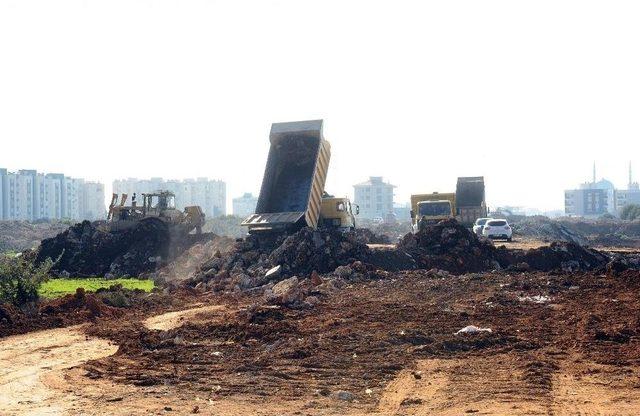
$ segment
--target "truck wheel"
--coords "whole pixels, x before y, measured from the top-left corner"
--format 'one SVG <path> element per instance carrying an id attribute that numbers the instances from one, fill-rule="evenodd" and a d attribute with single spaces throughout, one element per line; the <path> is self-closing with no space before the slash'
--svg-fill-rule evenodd
<path id="1" fill-rule="evenodd" d="M 508 238 L 507 239 L 508 242 L 512 242 L 512 237 L 510 237 Z"/>

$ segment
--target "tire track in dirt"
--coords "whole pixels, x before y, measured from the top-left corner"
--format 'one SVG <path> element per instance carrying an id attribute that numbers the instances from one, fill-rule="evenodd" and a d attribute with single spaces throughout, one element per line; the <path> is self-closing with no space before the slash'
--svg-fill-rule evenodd
<path id="1" fill-rule="evenodd" d="M 76 412 L 73 408 L 78 406 L 83 399 L 83 395 L 75 392 L 75 388 L 68 383 L 69 379 L 66 372 L 91 360 L 107 357 L 117 352 L 118 346 L 104 339 L 86 336 L 83 331 L 84 324 L 70 327 L 39 331 L 0 340 L 0 408 L 2 416 L 21 415 L 56 415 Z M 159 315 L 146 319 L 145 324 L 149 329 L 168 330 L 176 327 L 189 320 L 198 319 L 198 315 L 222 309 L 219 305 L 198 306 L 194 308 Z M 83 382 L 75 370 L 75 381 Z M 93 386 L 94 391 L 101 391 Z"/>
<path id="2" fill-rule="evenodd" d="M 89 360 L 109 356 L 116 352 L 117 347 L 106 340 L 87 337 L 82 331 L 82 326 L 71 327 L 48 330 L 10 337 L 0 341 L 0 407 L 3 415 L 48 415 L 59 414 L 70 408 L 72 401 L 49 388 L 42 380 L 47 376 L 81 364 Z"/>

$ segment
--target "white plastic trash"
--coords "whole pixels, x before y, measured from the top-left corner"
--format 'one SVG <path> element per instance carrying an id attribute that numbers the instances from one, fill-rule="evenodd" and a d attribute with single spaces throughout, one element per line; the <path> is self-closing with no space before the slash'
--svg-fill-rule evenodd
<path id="1" fill-rule="evenodd" d="M 456 332 L 456 335 L 463 334 L 474 334 L 482 332 L 486 332 L 490 333 L 493 331 L 489 328 L 483 328 L 477 327 L 473 325 L 469 325 L 461 329 Z"/>

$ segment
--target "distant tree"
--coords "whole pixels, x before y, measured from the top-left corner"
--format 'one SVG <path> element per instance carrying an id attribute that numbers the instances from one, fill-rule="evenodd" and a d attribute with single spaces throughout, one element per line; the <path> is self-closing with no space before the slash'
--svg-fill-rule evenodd
<path id="1" fill-rule="evenodd" d="M 640 205 L 635 204 L 631 204 L 624 207 L 621 213 L 621 218 L 624 220 L 630 220 L 632 221 L 637 219 L 640 220 Z"/>
<path id="2" fill-rule="evenodd" d="M 609 220 L 611 219 L 615 219 L 615 216 L 610 213 L 606 213 L 602 215 L 601 214 L 600 219 L 605 219 Z"/>

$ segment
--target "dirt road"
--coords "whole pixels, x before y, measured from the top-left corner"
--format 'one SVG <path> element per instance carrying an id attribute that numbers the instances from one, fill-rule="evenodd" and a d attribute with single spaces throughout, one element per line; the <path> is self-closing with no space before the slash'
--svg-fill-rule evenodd
<path id="1" fill-rule="evenodd" d="M 106 340 L 85 337 L 80 326 L 71 327 L 49 330 L 6 338 L 0 342 L 0 408 L 3 415 L 56 415 L 72 409 L 76 400 L 73 394 L 60 378 L 61 371 L 84 363 L 89 360 L 105 357 L 115 353 L 117 347 Z M 67 394 L 61 394 L 60 390 L 66 391 Z"/>

